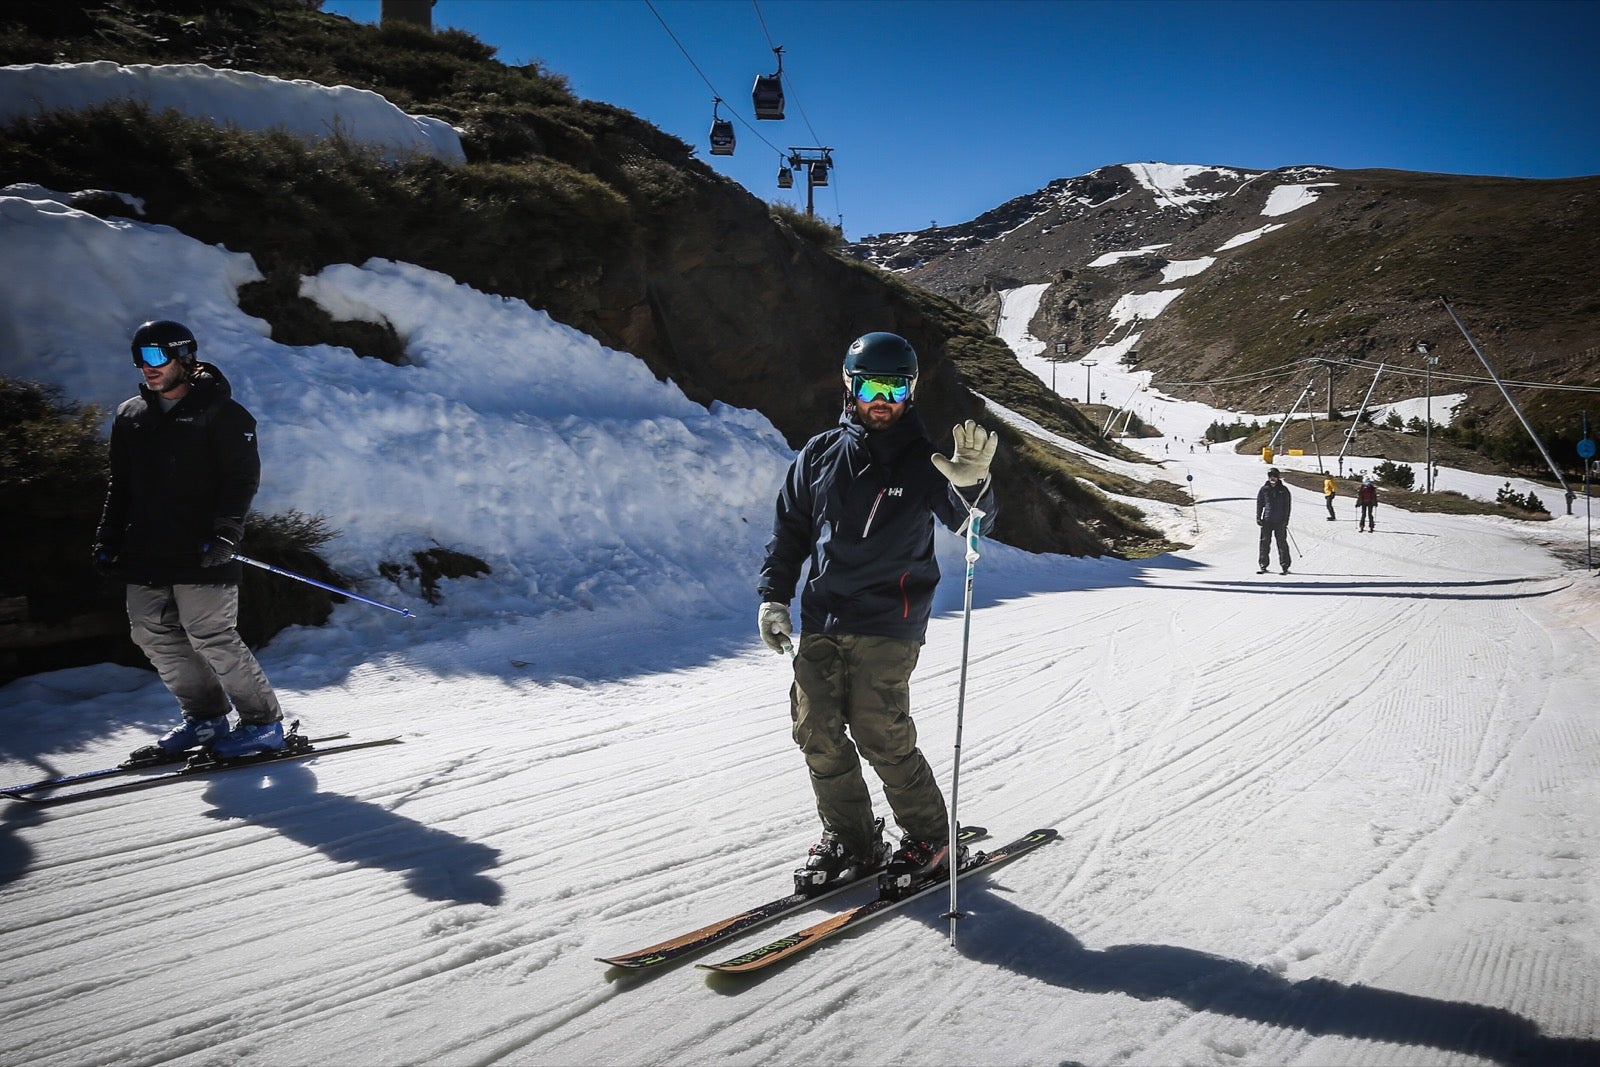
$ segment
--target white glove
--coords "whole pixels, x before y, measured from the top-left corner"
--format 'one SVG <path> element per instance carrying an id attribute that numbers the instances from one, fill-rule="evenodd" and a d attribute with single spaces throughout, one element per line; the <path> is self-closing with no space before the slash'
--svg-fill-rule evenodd
<path id="1" fill-rule="evenodd" d="M 987 479 L 990 466 L 998 446 L 998 437 L 970 419 L 953 429 L 954 445 L 950 458 L 935 453 L 930 459 L 938 470 L 957 488 L 972 487 Z"/>
<path id="2" fill-rule="evenodd" d="M 775 652 L 792 652 L 792 625 L 789 605 L 778 602 L 763 602 L 760 607 L 759 616 L 759 631 L 764 644 Z"/>

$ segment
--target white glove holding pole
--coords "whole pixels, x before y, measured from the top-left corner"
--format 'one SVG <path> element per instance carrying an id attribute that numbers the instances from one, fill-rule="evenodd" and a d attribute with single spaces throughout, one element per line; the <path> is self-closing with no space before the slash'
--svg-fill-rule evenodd
<path id="1" fill-rule="evenodd" d="M 792 623 L 789 605 L 778 602 L 763 602 L 760 607 L 759 616 L 759 629 L 762 640 L 767 647 L 776 652 L 793 652 Z"/>
<path id="2" fill-rule="evenodd" d="M 975 486 L 988 478 L 990 467 L 998 446 L 998 437 L 971 419 L 955 426 L 953 431 L 954 445 L 950 457 L 935 453 L 930 459 L 938 470 L 958 489 Z"/>

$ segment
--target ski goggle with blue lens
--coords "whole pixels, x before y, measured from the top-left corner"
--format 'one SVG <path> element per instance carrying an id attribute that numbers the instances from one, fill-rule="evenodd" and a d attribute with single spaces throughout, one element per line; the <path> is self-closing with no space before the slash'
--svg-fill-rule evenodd
<path id="1" fill-rule="evenodd" d="M 157 345 L 142 345 L 135 350 L 134 366 L 147 366 L 153 368 L 160 368 L 166 365 L 171 359 L 166 350 Z"/>
<path id="2" fill-rule="evenodd" d="M 911 379 L 903 376 L 866 376 L 858 375 L 852 377 L 852 393 L 857 402 L 868 403 L 881 399 L 893 403 L 902 403 L 908 398 L 911 388 Z"/>

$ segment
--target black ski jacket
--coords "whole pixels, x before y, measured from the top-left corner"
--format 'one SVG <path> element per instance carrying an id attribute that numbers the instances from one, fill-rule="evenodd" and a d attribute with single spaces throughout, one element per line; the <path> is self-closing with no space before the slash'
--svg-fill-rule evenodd
<path id="1" fill-rule="evenodd" d="M 148 585 L 238 583 L 242 565 L 234 561 L 216 567 L 201 567 L 202 548 L 220 528 L 239 532 L 259 485 L 260 468 L 255 419 L 231 397 L 231 385 L 216 366 L 201 362 L 188 392 L 170 411 L 163 412 L 157 395 L 145 388 L 117 408 L 110 439 L 110 479 L 96 541 L 117 561 L 124 581 Z"/>
<path id="2" fill-rule="evenodd" d="M 777 500 L 774 528 L 757 588 L 763 601 L 789 602 L 793 598 L 803 561 L 811 562 L 801 596 L 801 631 L 812 633 L 841 633 L 923 641 L 940 573 L 934 553 L 934 517 L 955 531 L 967 521 L 967 503 L 929 460 L 935 449 L 917 412 L 912 408 L 892 429 L 870 434 L 847 409 L 838 426 L 809 440 L 792 464 Z M 981 530 L 988 531 L 995 509 L 991 482 L 984 482 L 975 505 L 986 513 Z"/>
<path id="3" fill-rule="evenodd" d="M 1292 499 L 1288 486 L 1281 481 L 1275 487 L 1269 482 L 1258 491 L 1257 500 L 1258 524 L 1268 526 L 1280 526 L 1289 523 Z"/>

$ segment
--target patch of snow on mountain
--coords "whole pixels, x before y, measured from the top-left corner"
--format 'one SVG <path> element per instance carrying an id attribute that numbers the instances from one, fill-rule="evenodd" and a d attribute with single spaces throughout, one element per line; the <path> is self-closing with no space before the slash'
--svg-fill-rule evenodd
<path id="1" fill-rule="evenodd" d="M 1318 189 L 1335 187 L 1337 183 L 1318 183 L 1311 185 L 1285 185 L 1274 188 L 1261 212 L 1263 216 L 1274 217 L 1284 215 L 1309 205 L 1317 200 L 1320 195 Z"/>
<path id="2" fill-rule="evenodd" d="M 101 61 L 75 64 L 29 64 L 0 67 L 0 126 L 53 111 L 84 109 L 126 99 L 158 112 L 171 108 L 187 116 L 259 132 L 281 128 L 310 143 L 336 137 L 379 148 L 388 162 L 396 163 L 411 155 L 433 156 L 455 164 L 466 161 L 457 131 L 443 120 L 406 114 L 377 93 L 348 86 L 329 87 L 305 80 L 286 80 L 244 71 L 211 68 L 206 64 L 127 65 Z"/>
<path id="3" fill-rule="evenodd" d="M 1236 178 L 1245 177 L 1241 172 L 1225 168 L 1191 165 L 1175 165 L 1160 163 L 1131 163 L 1125 165 L 1140 184 L 1155 195 L 1161 206 L 1170 206 L 1192 213 L 1191 204 L 1221 199 L 1227 193 L 1192 191 L 1187 187 L 1195 177 L 1212 174 Z"/>

